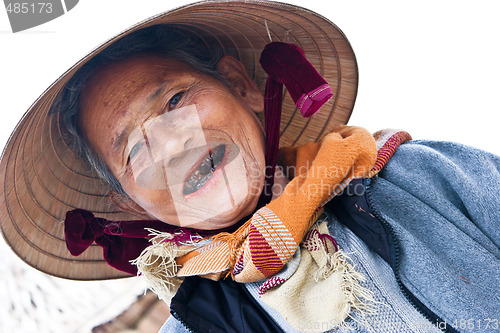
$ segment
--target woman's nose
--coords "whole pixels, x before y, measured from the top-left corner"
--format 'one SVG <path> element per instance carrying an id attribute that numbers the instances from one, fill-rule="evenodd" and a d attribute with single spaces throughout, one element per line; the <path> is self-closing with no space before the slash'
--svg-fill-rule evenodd
<path id="1" fill-rule="evenodd" d="M 154 162 L 162 161 L 167 167 L 179 167 L 175 162 L 183 160 L 188 163 L 192 154 L 193 159 L 199 152 L 195 153 L 194 148 L 206 147 L 206 141 L 202 126 L 197 112 L 195 106 L 189 106 L 178 110 L 161 115 L 149 121 L 146 132 L 149 139 L 150 150 L 152 151 L 152 158 Z M 200 159 L 198 154 L 196 158 Z"/>
<path id="2" fill-rule="evenodd" d="M 191 148 L 194 140 L 194 136 L 192 132 L 188 131 L 179 131 L 181 130 L 173 131 L 164 130 L 162 131 L 157 131 L 148 136 L 149 140 L 150 148 L 152 152 L 152 157 L 154 161 L 166 160 L 167 165 L 171 166 L 172 161 L 182 155 Z"/>

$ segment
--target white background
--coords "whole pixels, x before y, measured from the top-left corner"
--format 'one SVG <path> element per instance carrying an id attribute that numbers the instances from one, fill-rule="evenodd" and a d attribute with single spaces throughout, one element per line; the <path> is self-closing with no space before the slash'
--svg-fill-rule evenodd
<path id="1" fill-rule="evenodd" d="M 500 112 L 500 49 L 499 42 L 500 26 L 498 1 L 421 1 L 412 3 L 397 1 L 355 1 L 295 0 L 291 2 L 321 13 L 340 27 L 350 40 L 357 57 L 360 75 L 358 97 L 350 124 L 367 127 L 371 131 L 389 127 L 405 129 L 417 139 L 432 139 L 457 141 L 500 154 L 498 121 Z M 152 15 L 187 3 L 186 1 L 120 0 L 82 0 L 70 12 L 52 21 L 24 32 L 12 34 L 5 10 L 0 9 L 0 149 L 5 145 L 10 134 L 23 114 L 41 93 L 67 69 L 96 46 L 133 24 Z M 68 327 L 58 327 L 64 332 L 73 331 Z M 3 245 L 0 249 L 5 256 L 7 251 Z M 80 282 L 74 288 L 84 288 Z M 3 304 L 9 304 L 3 296 Z M 29 274 L 42 274 L 34 271 Z"/>

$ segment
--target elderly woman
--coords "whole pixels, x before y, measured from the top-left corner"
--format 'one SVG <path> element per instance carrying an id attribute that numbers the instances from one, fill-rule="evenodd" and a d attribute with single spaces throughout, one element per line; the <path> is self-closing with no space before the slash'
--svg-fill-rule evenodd
<path id="1" fill-rule="evenodd" d="M 362 128 L 339 126 L 347 121 L 356 95 L 357 71 L 352 49 L 339 29 L 316 13 L 284 4 L 233 1 L 200 3 L 150 18 L 101 46 L 64 74 L 31 108 L 14 133 L 1 160 L 2 204 L 1 230 L 12 248 L 29 264 L 49 274 L 80 280 L 115 278 L 139 273 L 159 296 L 169 302 L 172 315 L 161 331 L 275 332 L 314 331 L 437 332 L 474 331 L 498 329 L 499 243 L 498 219 L 500 158 L 484 152 L 452 143 L 412 141 L 406 132 L 385 130 L 371 135 Z"/>

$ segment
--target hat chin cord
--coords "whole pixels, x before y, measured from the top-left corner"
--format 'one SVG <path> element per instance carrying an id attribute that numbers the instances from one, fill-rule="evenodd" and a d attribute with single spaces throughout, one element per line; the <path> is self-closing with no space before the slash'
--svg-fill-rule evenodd
<path id="1" fill-rule="evenodd" d="M 272 42 L 266 45 L 261 55 L 260 64 L 268 75 L 266 82 L 264 101 L 266 146 L 265 154 L 266 170 L 264 187 L 258 203 L 258 209 L 271 201 L 279 144 L 281 115 L 283 98 L 283 85 L 285 86 L 303 117 L 308 118 L 317 112 L 323 104 L 333 97 L 332 91 L 325 79 L 321 76 L 306 58 L 303 51 L 297 45 L 280 42 Z"/>

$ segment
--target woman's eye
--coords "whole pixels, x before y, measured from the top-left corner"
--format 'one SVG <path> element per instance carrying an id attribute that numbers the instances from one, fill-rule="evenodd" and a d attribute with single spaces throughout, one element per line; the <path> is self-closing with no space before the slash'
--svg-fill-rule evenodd
<path id="1" fill-rule="evenodd" d="M 127 164 L 130 163 L 131 159 L 135 157 L 140 150 L 143 144 L 137 143 L 132 148 L 129 153 L 127 161 Z"/>
<path id="2" fill-rule="evenodd" d="M 169 109 L 171 109 L 175 107 L 180 101 L 184 93 L 185 92 L 179 92 L 172 97 L 169 102 Z"/>

